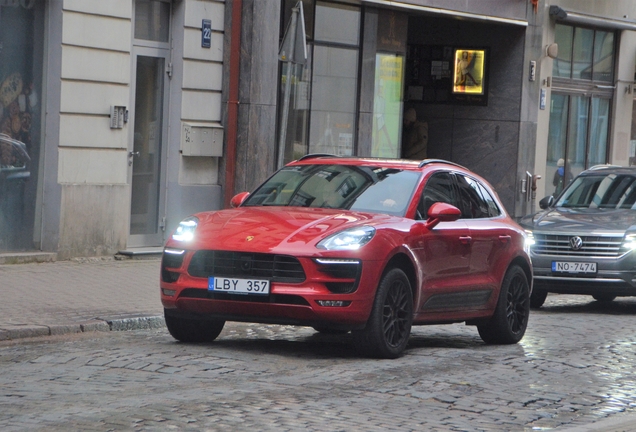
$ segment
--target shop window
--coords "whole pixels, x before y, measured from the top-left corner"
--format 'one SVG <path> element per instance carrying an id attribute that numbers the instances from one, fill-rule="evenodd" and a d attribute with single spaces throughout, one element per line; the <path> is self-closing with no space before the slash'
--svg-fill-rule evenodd
<path id="1" fill-rule="evenodd" d="M 606 163 L 608 159 L 610 108 L 612 104 L 615 54 L 615 34 L 609 31 L 573 26 L 557 23 L 555 27 L 555 41 L 559 47 L 558 57 L 553 62 L 552 93 L 550 107 L 550 118 L 546 164 L 545 195 L 558 195 L 573 178 L 582 171 L 594 165 Z"/>
<path id="2" fill-rule="evenodd" d="M 302 0 L 305 28 L 308 44 L 308 58 L 306 63 L 289 65 L 286 61 L 281 63 L 279 94 L 279 129 L 285 127 L 285 135 L 283 164 L 309 153 L 329 153 L 343 155 L 353 155 L 355 146 L 356 117 L 358 86 L 360 27 L 360 7 L 354 6 L 309 0 Z M 291 18 L 292 8 L 299 2 L 295 0 L 284 0 L 283 7 L 281 29 L 286 28 Z M 288 77 L 291 79 L 289 99 L 284 94 Z M 287 109 L 283 106 L 286 100 L 290 100 Z M 288 74 L 288 66 L 293 69 Z"/>
<path id="3" fill-rule="evenodd" d="M 552 195 L 557 196 L 570 181 L 583 170 L 598 164 L 607 163 L 607 148 L 609 125 L 609 113 L 610 99 L 580 95 L 553 94 L 551 100 L 546 169 L 545 195 Z"/>
<path id="4" fill-rule="evenodd" d="M 40 146 L 42 59 L 43 53 L 35 41 L 42 42 L 43 15 L 43 2 L 25 1 L 15 1 L 9 6 L 0 6 L 0 251 L 33 249 L 34 243 L 35 208 L 36 204 L 38 167 Z"/>

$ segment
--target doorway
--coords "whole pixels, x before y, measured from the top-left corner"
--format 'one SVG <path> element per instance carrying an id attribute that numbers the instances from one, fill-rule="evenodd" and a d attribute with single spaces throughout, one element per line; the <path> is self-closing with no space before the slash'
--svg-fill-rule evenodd
<path id="1" fill-rule="evenodd" d="M 165 72 L 170 52 L 161 49 L 134 47 L 134 86 L 133 135 L 130 141 L 128 159 L 131 190 L 130 225 L 128 247 L 144 247 L 161 246 L 164 240 L 163 236 L 165 207 L 165 153 L 164 144 L 167 131 L 167 112 L 168 80 Z"/>

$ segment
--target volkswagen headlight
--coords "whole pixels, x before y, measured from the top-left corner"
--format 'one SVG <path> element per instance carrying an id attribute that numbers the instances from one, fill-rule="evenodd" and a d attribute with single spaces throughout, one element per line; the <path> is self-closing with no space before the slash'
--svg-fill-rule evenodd
<path id="1" fill-rule="evenodd" d="M 529 254 L 531 249 L 535 244 L 536 242 L 532 231 L 528 230 L 525 230 L 524 250 Z"/>
<path id="2" fill-rule="evenodd" d="M 623 248 L 629 251 L 631 250 L 635 250 L 636 248 L 636 234 L 626 234 L 623 243 Z"/>
<path id="3" fill-rule="evenodd" d="M 177 241 L 191 241 L 194 237 L 194 233 L 199 221 L 198 218 L 192 216 L 185 219 L 180 222 L 179 225 L 173 234 L 172 238 Z"/>
<path id="4" fill-rule="evenodd" d="M 347 229 L 326 238 L 318 243 L 317 247 L 321 249 L 332 250 L 356 250 L 368 243 L 373 237 L 376 231 L 374 227 L 367 226 L 357 228 Z"/>

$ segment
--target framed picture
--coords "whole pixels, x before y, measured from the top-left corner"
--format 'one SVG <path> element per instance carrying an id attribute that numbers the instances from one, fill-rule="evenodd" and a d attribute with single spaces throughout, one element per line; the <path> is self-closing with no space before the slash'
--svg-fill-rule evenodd
<path id="1" fill-rule="evenodd" d="M 484 95 L 486 86 L 485 77 L 486 51 L 483 49 L 472 49 L 456 48 L 454 51 L 454 68 L 452 94 L 457 95 Z"/>

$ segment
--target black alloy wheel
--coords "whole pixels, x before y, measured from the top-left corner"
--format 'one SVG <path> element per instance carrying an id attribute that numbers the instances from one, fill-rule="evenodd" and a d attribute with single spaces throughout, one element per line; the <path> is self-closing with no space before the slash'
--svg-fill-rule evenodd
<path id="1" fill-rule="evenodd" d="M 410 335 L 413 317 L 413 301 L 410 283 L 405 273 L 401 269 L 395 268 L 386 272 L 379 285 L 370 318 L 364 330 L 353 331 L 353 337 L 356 348 L 361 354 L 373 357 L 384 358 L 396 358 L 400 356 L 406 347 Z"/>
<path id="2" fill-rule="evenodd" d="M 164 315 L 166 326 L 170 334 L 178 341 L 188 343 L 202 343 L 214 341 L 222 331 L 226 321 L 212 320 L 201 320 L 184 318 L 171 315 L 164 310 Z"/>
<path id="3" fill-rule="evenodd" d="M 523 270 L 517 265 L 513 265 L 507 272 L 503 280 L 497 305 L 494 313 L 491 319 L 485 323 L 478 325 L 478 330 L 481 337 L 487 344 L 511 344 L 519 342 L 525 333 L 529 319 L 530 305 L 529 284 L 526 276 Z"/>

